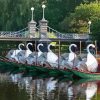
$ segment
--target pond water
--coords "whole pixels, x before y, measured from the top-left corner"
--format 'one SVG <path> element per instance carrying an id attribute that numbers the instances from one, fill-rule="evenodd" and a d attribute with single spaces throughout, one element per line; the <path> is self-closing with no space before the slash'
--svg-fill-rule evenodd
<path id="1" fill-rule="evenodd" d="M 30 77 L 22 77 L 22 75 L 20 74 L 11 75 L 5 74 L 0 74 L 0 100 L 100 100 L 100 81 L 87 80 L 83 79 L 79 80 L 68 80 L 65 78 L 64 80 L 63 78 L 61 79 L 48 78 L 42 79 L 38 79 Z"/>

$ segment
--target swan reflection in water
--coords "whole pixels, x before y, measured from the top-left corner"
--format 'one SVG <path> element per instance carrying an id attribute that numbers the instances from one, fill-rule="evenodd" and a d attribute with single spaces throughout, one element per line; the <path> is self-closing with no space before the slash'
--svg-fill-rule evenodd
<path id="1" fill-rule="evenodd" d="M 88 83 L 87 86 L 85 93 L 86 93 L 86 100 L 91 100 L 96 93 L 97 91 L 97 84 L 94 82 L 90 82 L 92 83 Z"/>
<path id="2" fill-rule="evenodd" d="M 12 79 L 13 82 L 17 84 L 20 89 L 25 89 L 29 96 L 29 100 L 34 100 L 38 99 L 43 100 L 53 100 L 58 99 L 56 100 L 61 100 L 61 97 L 64 100 L 76 100 L 80 99 L 81 100 L 81 99 L 88 100 L 92 100 L 96 94 L 98 85 L 98 82 L 92 82 L 94 81 L 78 84 L 79 82 L 78 83 L 74 83 L 73 81 L 58 82 L 57 78 L 55 81 L 53 78 L 38 79 L 34 79 L 33 81 L 32 77 L 23 77 L 19 74 L 17 75 L 11 75 Z"/>
<path id="3" fill-rule="evenodd" d="M 13 75 L 13 74 L 9 77 L 11 77 L 12 82 L 18 85 L 19 89 L 25 89 L 29 96 L 29 100 L 33 100 L 33 98 L 36 98 L 34 99 L 39 98 L 37 99 L 42 98 L 42 100 L 46 100 L 44 99 L 49 97 L 45 97 L 50 95 L 48 94 L 53 91 L 54 89 L 55 91 L 57 81 L 55 80 L 51 80 L 54 78 L 46 79 L 38 79 L 32 80 L 32 77 L 22 77 L 22 75 L 21 74 L 17 74 Z"/>
<path id="4" fill-rule="evenodd" d="M 92 98 L 96 95 L 97 89 L 97 82 L 88 82 L 86 83 L 79 84 L 77 85 L 73 84 L 69 85 L 67 92 L 68 100 L 77 100 L 79 98 L 83 98 L 84 96 L 85 100 L 92 100 Z"/>

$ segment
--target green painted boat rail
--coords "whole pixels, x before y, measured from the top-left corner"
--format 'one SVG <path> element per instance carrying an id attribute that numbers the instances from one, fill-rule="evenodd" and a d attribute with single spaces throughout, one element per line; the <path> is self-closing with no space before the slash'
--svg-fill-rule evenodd
<path id="1" fill-rule="evenodd" d="M 79 77 L 81 78 L 90 79 L 88 78 L 95 79 L 100 79 L 100 72 L 94 72 L 96 73 L 92 72 L 86 72 L 76 69 L 71 69 L 69 68 L 70 71 L 74 73 L 72 74 L 74 74 Z"/>

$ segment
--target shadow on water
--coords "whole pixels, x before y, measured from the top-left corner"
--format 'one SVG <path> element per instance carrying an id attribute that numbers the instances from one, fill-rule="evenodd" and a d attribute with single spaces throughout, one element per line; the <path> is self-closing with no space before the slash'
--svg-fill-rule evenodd
<path id="1" fill-rule="evenodd" d="M 39 78 L 26 77 L 22 77 L 22 74 L 13 74 L 9 75 L 5 73 L 6 74 L 0 74 L 0 100 L 100 100 L 100 82 L 99 80 L 85 79 L 76 80 L 72 80 L 65 78 L 52 78 L 54 77 L 48 78 L 42 78 L 44 79 L 37 77 Z"/>

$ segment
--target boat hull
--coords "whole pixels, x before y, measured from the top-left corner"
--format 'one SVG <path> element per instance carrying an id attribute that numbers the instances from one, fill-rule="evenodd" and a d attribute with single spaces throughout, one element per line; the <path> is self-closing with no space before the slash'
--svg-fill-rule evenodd
<path id="1" fill-rule="evenodd" d="M 85 72 L 74 69 L 70 69 L 71 72 L 74 72 L 72 73 L 81 78 L 89 78 L 96 79 L 100 79 L 100 73 L 95 73 Z"/>
<path id="2" fill-rule="evenodd" d="M 30 65 L 24 64 L 20 64 L 16 62 L 14 62 L 7 60 L 0 60 L 0 64 L 1 72 L 2 70 L 7 72 L 7 71 L 11 74 L 15 74 L 22 73 L 24 77 L 25 76 L 30 76 L 35 77 L 39 75 L 43 76 L 42 75 L 45 77 L 45 75 L 49 77 L 62 77 L 60 76 L 64 77 L 62 76 L 66 77 L 64 76 L 69 77 L 73 76 L 72 75 L 72 72 L 71 72 L 68 70 L 54 68 L 50 67 L 46 67 L 37 65 Z"/>

